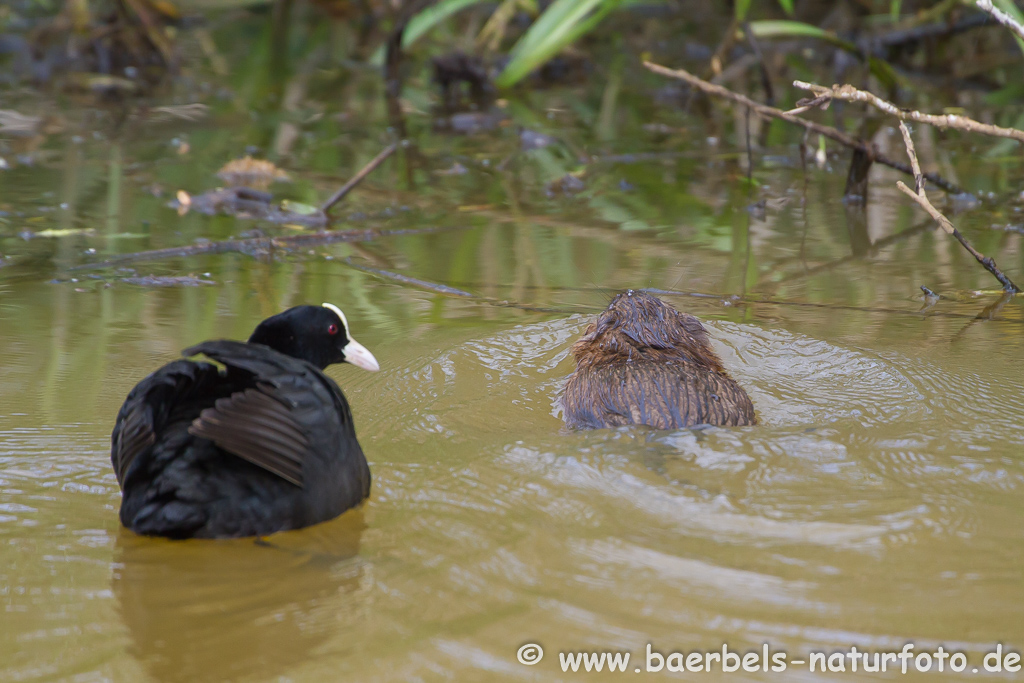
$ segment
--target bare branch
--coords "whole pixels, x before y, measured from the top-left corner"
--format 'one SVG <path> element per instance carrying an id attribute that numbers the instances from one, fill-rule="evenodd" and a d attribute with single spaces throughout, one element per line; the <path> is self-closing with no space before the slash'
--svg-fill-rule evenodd
<path id="1" fill-rule="evenodd" d="M 950 128 L 997 137 L 1008 138 L 1024 142 L 1024 131 L 981 123 L 968 117 L 953 114 L 937 115 L 928 114 L 913 110 L 904 110 L 872 93 L 858 89 L 850 85 L 833 85 L 831 88 L 801 81 L 794 81 L 794 87 L 810 91 L 819 98 L 823 97 L 853 102 L 861 102 L 866 103 L 883 112 L 899 119 L 932 125 L 942 129 Z"/>
<path id="2" fill-rule="evenodd" d="M 898 170 L 912 176 L 914 171 L 907 165 L 888 158 L 877 151 L 874 146 L 864 142 L 832 127 L 817 123 L 752 100 L 742 95 L 699 78 L 682 69 L 674 70 L 645 60 L 645 67 L 658 74 L 684 81 L 707 94 L 729 100 L 746 107 L 763 118 L 777 118 L 799 126 L 833 140 L 851 149 L 862 151 L 873 161 Z M 960 187 L 936 174 L 928 173 L 924 177 L 946 192 L 953 194 L 964 193 Z"/>
<path id="3" fill-rule="evenodd" d="M 799 100 L 796 108 L 787 111 L 784 113 L 793 115 L 801 113 L 820 106 L 823 110 L 828 108 L 832 98 L 828 95 L 823 95 L 811 99 Z"/>
<path id="4" fill-rule="evenodd" d="M 994 6 L 991 0 L 976 0 L 976 6 L 986 12 L 1017 35 L 1022 40 L 1024 40 L 1024 27 L 1012 17 Z"/>
<path id="5" fill-rule="evenodd" d="M 918 193 L 911 189 L 904 183 L 898 180 L 896 183 L 898 189 L 908 196 L 921 206 L 940 226 L 947 234 L 954 236 L 957 231 L 950 221 L 932 205 L 923 192 Z M 968 250 L 974 253 L 973 248 L 968 248 Z"/>
<path id="6" fill-rule="evenodd" d="M 321 210 L 326 215 L 330 210 L 367 176 L 396 151 L 399 143 L 392 143 L 373 159 L 369 162 L 322 205 Z"/>
<path id="7" fill-rule="evenodd" d="M 956 238 L 966 250 L 1002 284 L 1005 291 L 1016 294 L 1022 291 L 997 267 L 993 259 L 986 257 L 975 249 L 971 244 L 953 225 L 947 218 L 932 205 L 925 192 L 924 181 L 910 134 L 904 122 L 900 121 L 900 126 L 915 175 L 916 192 L 901 181 L 896 182 L 898 189 L 912 199 L 934 219 L 946 233 Z"/>
<path id="8" fill-rule="evenodd" d="M 908 129 L 901 121 L 900 128 L 910 160 L 915 180 L 915 192 L 922 193 L 924 189 L 923 181 L 923 177 L 914 145 Z"/>

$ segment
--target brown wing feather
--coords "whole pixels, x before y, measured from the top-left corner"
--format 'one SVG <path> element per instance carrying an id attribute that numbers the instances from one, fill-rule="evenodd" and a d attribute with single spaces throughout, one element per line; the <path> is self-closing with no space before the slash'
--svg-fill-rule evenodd
<path id="1" fill-rule="evenodd" d="M 303 486 L 303 463 L 309 448 L 309 441 L 294 418 L 289 407 L 281 400 L 272 395 L 273 387 L 262 383 L 258 388 L 249 388 L 216 401 L 214 407 L 205 409 L 189 428 L 189 433 L 212 441 L 223 449 L 272 473 L 299 487 Z"/>
<path id="2" fill-rule="evenodd" d="M 115 472 L 119 483 L 123 484 L 126 473 L 137 455 L 152 445 L 155 441 L 151 415 L 148 407 L 140 402 L 133 406 L 122 421 L 115 446 Z"/>

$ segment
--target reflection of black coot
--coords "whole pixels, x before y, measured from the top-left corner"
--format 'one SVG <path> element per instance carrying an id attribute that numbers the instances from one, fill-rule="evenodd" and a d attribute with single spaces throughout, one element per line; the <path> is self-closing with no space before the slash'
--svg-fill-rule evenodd
<path id="1" fill-rule="evenodd" d="M 617 295 L 571 350 L 578 366 L 567 382 L 562 400 L 565 422 L 571 428 L 598 428 L 637 424 L 666 429 L 703 425 L 748 425 L 756 423 L 753 405 L 743 388 L 728 376 L 710 345 L 706 331 L 695 317 L 683 314 L 648 293 L 633 290 Z"/>
<path id="2" fill-rule="evenodd" d="M 321 371 L 330 364 L 347 362 L 375 372 L 379 366 L 370 352 L 352 338 L 342 311 L 326 303 L 322 306 L 297 306 L 261 322 L 247 342 L 209 341 L 186 350 L 185 355 L 203 354 L 226 367 L 187 360 L 173 361 L 142 380 L 129 394 L 118 415 L 112 438 L 112 463 L 123 493 L 120 514 L 121 523 L 138 533 L 176 538 L 218 538 L 260 535 L 308 526 L 333 518 L 362 501 L 370 492 L 370 471 L 356 436 L 349 405 L 337 385 Z"/>
<path id="3" fill-rule="evenodd" d="M 175 543 L 145 539 L 123 532 L 118 539 L 119 555 L 111 586 L 132 641 L 130 651 L 157 681 L 193 683 L 242 679 L 272 680 L 308 659 L 332 634 L 347 627 L 342 621 L 362 612 L 355 605 L 363 567 L 356 557 L 364 525 L 362 511 L 357 510 L 332 522 L 271 537 L 265 543 L 252 540 Z"/>

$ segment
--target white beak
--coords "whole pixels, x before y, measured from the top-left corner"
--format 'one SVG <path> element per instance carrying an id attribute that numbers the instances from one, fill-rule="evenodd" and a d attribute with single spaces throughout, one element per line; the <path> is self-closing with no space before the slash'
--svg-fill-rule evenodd
<path id="1" fill-rule="evenodd" d="M 379 371 L 379 365 L 372 353 L 361 344 L 350 338 L 348 343 L 343 349 L 346 362 L 368 371 Z"/>

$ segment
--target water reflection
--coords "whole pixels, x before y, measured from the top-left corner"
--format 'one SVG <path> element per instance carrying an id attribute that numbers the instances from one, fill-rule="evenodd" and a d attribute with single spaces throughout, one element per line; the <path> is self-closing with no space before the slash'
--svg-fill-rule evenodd
<path id="1" fill-rule="evenodd" d="M 367 566 L 357 557 L 365 524 L 362 510 L 356 510 L 328 523 L 301 531 L 275 535 L 265 540 L 199 541 L 172 541 L 139 537 L 122 529 L 116 545 L 112 587 L 120 615 L 131 636 L 130 654 L 142 663 L 155 680 L 163 681 L 218 681 L 248 678 L 270 679 L 311 658 L 314 651 L 349 621 L 358 621 L 360 596 L 364 589 Z"/>

